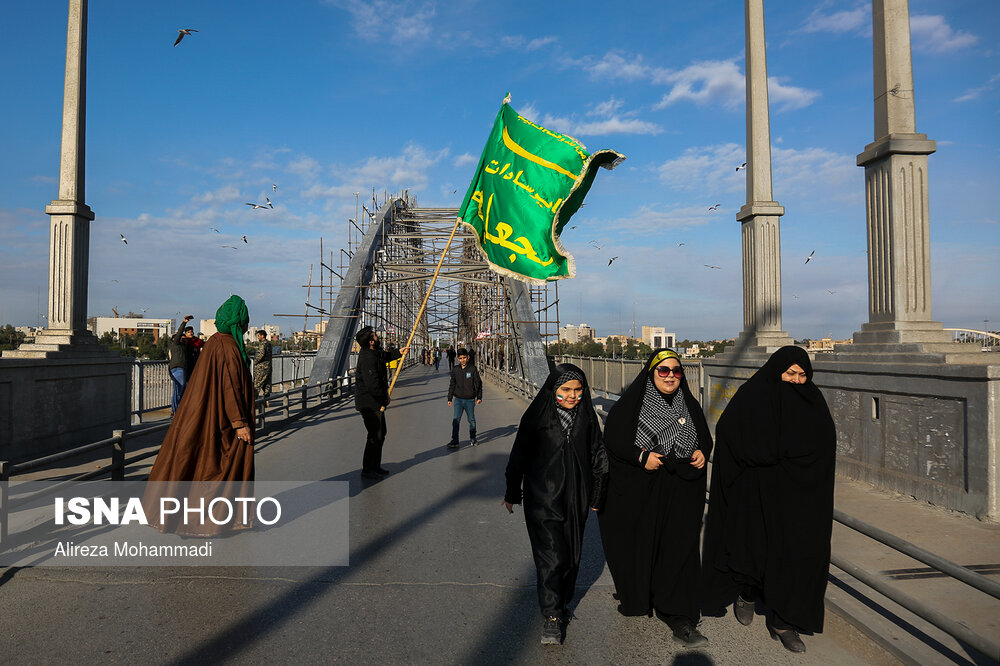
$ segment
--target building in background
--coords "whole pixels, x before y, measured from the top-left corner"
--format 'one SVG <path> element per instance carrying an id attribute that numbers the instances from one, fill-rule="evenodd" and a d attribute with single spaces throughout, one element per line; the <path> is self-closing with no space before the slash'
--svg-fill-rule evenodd
<path id="1" fill-rule="evenodd" d="M 94 317 L 88 318 L 88 328 L 99 338 L 106 333 L 113 332 L 120 340 L 126 335 L 135 337 L 144 336 L 150 336 L 155 343 L 161 336 L 170 336 L 174 330 L 174 325 L 171 319 L 146 318 L 139 316 L 128 316 L 124 317 Z"/>
<path id="2" fill-rule="evenodd" d="M 571 343 L 575 343 L 588 338 L 595 338 L 595 330 L 585 323 L 577 325 L 569 324 L 559 329 L 560 340 L 566 341 Z"/>
<path id="3" fill-rule="evenodd" d="M 676 345 L 676 334 L 666 332 L 664 327 L 641 326 L 641 337 L 642 341 L 653 349 L 665 347 L 673 349 Z"/>

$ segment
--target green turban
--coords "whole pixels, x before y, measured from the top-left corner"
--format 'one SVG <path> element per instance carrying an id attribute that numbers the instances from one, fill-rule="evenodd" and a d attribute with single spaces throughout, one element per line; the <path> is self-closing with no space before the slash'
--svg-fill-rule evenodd
<path id="1" fill-rule="evenodd" d="M 244 346 L 243 334 L 248 330 L 249 322 L 249 315 L 245 301 L 237 295 L 232 295 L 227 301 L 220 306 L 216 313 L 215 323 L 216 329 L 220 332 L 232 335 L 239 349 L 241 355 L 245 363 L 250 364 Z"/>

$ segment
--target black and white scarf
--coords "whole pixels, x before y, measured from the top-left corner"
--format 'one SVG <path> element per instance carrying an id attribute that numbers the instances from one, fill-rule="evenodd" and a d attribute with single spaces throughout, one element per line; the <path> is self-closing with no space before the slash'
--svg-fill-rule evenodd
<path id="1" fill-rule="evenodd" d="M 636 445 L 645 450 L 665 455 L 670 455 L 679 460 L 685 460 L 691 457 L 698 444 L 698 435 L 681 390 L 675 393 L 671 402 L 656 389 L 651 377 L 647 377 L 636 433 Z"/>
<path id="2" fill-rule="evenodd" d="M 556 405 L 556 410 L 564 436 L 568 438 L 571 436 L 576 417 L 579 412 L 579 403 L 572 409 L 566 409 L 560 406 L 557 400 Z M 566 383 L 573 380 L 579 380 L 582 384 L 584 379 L 580 374 L 571 371 L 562 374 L 554 382 L 554 390 Z"/>

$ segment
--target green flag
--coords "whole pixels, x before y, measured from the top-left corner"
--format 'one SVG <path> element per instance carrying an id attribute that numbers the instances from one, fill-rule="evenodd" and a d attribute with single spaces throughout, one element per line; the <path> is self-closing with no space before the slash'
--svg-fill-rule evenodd
<path id="1" fill-rule="evenodd" d="M 509 97 L 501 107 L 479 162 L 478 169 L 459 210 L 459 219 L 476 232 L 479 247 L 494 270 L 501 274 L 536 283 L 575 276 L 575 260 L 562 246 L 559 236 L 566 223 L 579 208 L 595 177 L 597 167 L 613 168 L 625 158 L 613 150 L 601 150 L 592 154 L 580 143 L 572 137 L 545 129 L 521 116 L 508 105 Z"/>

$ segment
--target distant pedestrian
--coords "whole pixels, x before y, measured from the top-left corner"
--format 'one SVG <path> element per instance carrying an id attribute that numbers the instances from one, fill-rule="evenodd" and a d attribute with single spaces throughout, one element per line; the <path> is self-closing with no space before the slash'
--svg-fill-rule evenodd
<path id="1" fill-rule="evenodd" d="M 354 336 L 361 348 L 358 357 L 356 372 L 355 406 L 362 416 L 367 432 L 367 437 L 364 451 L 361 476 L 366 479 L 380 479 L 389 474 L 389 470 L 381 467 L 382 450 L 387 432 L 386 427 L 385 410 L 389 403 L 387 363 L 400 358 L 410 348 L 406 347 L 391 352 L 383 349 L 377 334 L 371 326 L 365 326 Z"/>
<path id="2" fill-rule="evenodd" d="M 459 446 L 459 431 L 463 411 L 468 418 L 471 446 L 477 446 L 477 434 L 475 414 L 475 406 L 482 402 L 482 381 L 477 369 L 470 361 L 469 353 L 466 349 L 462 348 L 457 351 L 457 359 L 460 364 L 452 369 L 448 393 L 448 405 L 453 406 L 452 437 L 447 447 L 456 450 Z"/>
<path id="3" fill-rule="evenodd" d="M 168 369 L 171 377 L 173 388 L 171 403 L 171 414 L 176 413 L 185 389 L 188 377 L 189 366 L 192 366 L 191 359 L 192 351 L 188 344 L 183 341 L 185 331 L 191 328 L 186 326 L 187 322 L 193 319 L 193 315 L 186 315 L 178 329 L 170 338 L 168 345 L 169 357 Z"/>
<path id="4" fill-rule="evenodd" d="M 440 370 L 439 369 L 441 358 L 441 351 L 439 347 L 435 347 L 433 351 L 433 360 L 434 366 L 436 371 Z"/>
<path id="5" fill-rule="evenodd" d="M 581 559 L 584 529 L 590 509 L 601 510 L 605 494 L 608 466 L 599 424 L 584 373 L 575 365 L 563 364 L 555 367 L 521 419 L 506 470 L 507 489 L 502 504 L 512 514 L 514 504 L 524 503 L 524 514 L 536 570 L 536 586 L 543 622 L 541 644 L 559 644 L 566 624 L 572 614 L 569 607 L 573 597 Z"/>
<path id="6" fill-rule="evenodd" d="M 258 330 L 256 334 L 257 340 L 253 359 L 254 363 L 253 368 L 254 389 L 257 397 L 268 397 L 271 392 L 272 364 L 272 347 L 267 338 L 267 333 L 263 330 Z"/>
<path id="7" fill-rule="evenodd" d="M 199 371 L 186 386 L 187 399 L 182 401 L 167 432 L 149 476 L 150 482 L 213 482 L 211 491 L 200 488 L 184 491 L 192 493 L 188 499 L 210 501 L 210 496 L 239 496 L 252 490 L 245 485 L 254 480 L 254 413 L 253 384 L 243 340 L 250 319 L 245 302 L 234 294 L 217 310 L 215 324 L 218 331 L 207 341 L 199 363 Z M 207 521 L 203 524 L 187 522 L 188 516 L 175 515 L 156 527 L 161 530 L 192 536 L 210 536 L 230 528 L 246 528 L 248 524 L 217 525 Z M 159 515 L 159 499 L 169 495 L 170 486 L 150 484 L 144 500 L 148 515 Z"/>
<path id="8" fill-rule="evenodd" d="M 449 368 L 449 372 L 454 368 L 456 356 L 456 352 L 453 346 L 449 346 L 446 352 Z"/>
<path id="9" fill-rule="evenodd" d="M 721 612 L 732 601 L 735 618 L 743 625 L 751 624 L 759 600 L 772 611 L 767 628 L 790 652 L 806 651 L 798 632 L 823 632 L 824 598 L 830 563 L 836 443 L 836 427 L 822 393 L 812 381 L 813 370 L 807 353 L 801 347 L 787 346 L 777 350 L 761 368 L 739 388 L 720 417 L 716 429 L 718 447 L 713 462 L 710 499 L 704 537 L 705 610 L 709 613 Z"/>

